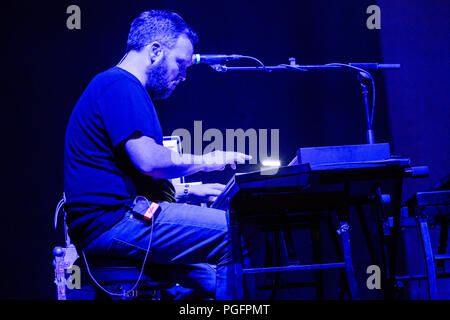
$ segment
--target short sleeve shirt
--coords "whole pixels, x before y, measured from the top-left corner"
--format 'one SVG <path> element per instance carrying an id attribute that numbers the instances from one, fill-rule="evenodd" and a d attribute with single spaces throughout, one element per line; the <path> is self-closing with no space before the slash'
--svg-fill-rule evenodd
<path id="1" fill-rule="evenodd" d="M 138 195 L 142 195 L 153 201 L 167 201 L 174 202 L 174 187 L 168 180 L 158 179 L 143 175 L 132 164 L 124 149 L 124 145 L 128 138 L 137 132 L 145 136 L 151 137 L 162 146 L 163 136 L 161 126 L 155 108 L 147 91 L 134 75 L 118 67 L 114 67 L 96 76 L 89 84 L 78 101 L 70 117 L 66 132 L 64 158 L 64 189 L 66 197 L 65 209 L 68 213 L 67 220 L 69 227 L 69 233 L 75 243 L 93 238 L 116 223 L 123 215 L 123 209 Z"/>

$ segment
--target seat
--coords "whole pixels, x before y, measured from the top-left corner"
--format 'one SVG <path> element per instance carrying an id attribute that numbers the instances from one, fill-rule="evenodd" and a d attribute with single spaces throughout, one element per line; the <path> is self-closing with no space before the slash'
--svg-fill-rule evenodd
<path id="1" fill-rule="evenodd" d="M 58 213 L 62 210 L 64 214 L 65 247 L 58 246 L 53 249 L 54 260 L 55 280 L 58 300 L 97 300 L 120 299 L 129 300 L 133 299 L 160 300 L 164 298 L 170 299 L 173 294 L 163 294 L 161 290 L 167 290 L 178 285 L 168 279 L 170 267 L 166 265 L 146 264 L 144 273 L 141 264 L 132 260 L 101 256 L 80 257 L 75 246 L 71 242 L 67 231 L 66 214 L 63 209 L 64 197 L 58 204 L 55 215 L 55 228 L 56 230 Z M 155 281 L 156 277 L 161 281 Z"/>

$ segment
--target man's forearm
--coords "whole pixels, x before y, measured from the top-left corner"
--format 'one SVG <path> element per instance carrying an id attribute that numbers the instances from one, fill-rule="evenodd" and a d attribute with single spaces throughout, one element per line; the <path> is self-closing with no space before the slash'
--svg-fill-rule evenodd
<path id="1" fill-rule="evenodd" d="M 202 156 L 186 154 L 181 155 L 161 145 L 155 143 L 155 141 L 151 138 L 143 136 L 135 139 L 131 139 L 126 142 L 125 148 L 134 166 L 142 173 L 157 178 L 170 179 L 193 174 L 204 169 L 206 167 Z"/>
<path id="2" fill-rule="evenodd" d="M 203 170 L 205 166 L 204 164 L 203 157 L 199 155 L 183 154 L 181 155 L 166 148 L 161 146 L 161 149 L 157 157 L 149 155 L 149 162 L 150 164 L 144 174 L 155 177 L 155 178 L 168 179 L 176 178 L 190 175 Z"/>
<path id="3" fill-rule="evenodd" d="M 243 163 L 247 160 L 251 160 L 251 156 L 236 152 L 226 152 L 218 150 L 214 151 L 203 156 L 199 155 L 183 154 L 181 155 L 163 146 L 156 143 L 152 138 L 145 136 L 131 137 L 125 144 L 125 148 L 134 166 L 142 173 L 157 178 L 170 179 L 193 174 L 199 171 L 204 171 L 223 170 L 228 163 L 234 170 L 236 167 L 236 163 Z"/>

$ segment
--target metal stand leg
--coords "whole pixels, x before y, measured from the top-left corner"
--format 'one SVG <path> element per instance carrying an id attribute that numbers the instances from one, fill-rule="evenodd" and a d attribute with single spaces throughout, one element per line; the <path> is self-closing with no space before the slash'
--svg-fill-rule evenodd
<path id="1" fill-rule="evenodd" d="M 439 240 L 438 255 L 442 255 L 446 254 L 447 248 L 447 242 L 449 230 L 449 223 L 446 219 L 446 217 L 442 217 L 443 219 L 440 224 L 440 235 Z M 443 260 L 438 260 L 437 263 L 437 270 L 440 272 L 445 273 L 445 261 Z"/>
<path id="2" fill-rule="evenodd" d="M 357 286 L 356 279 L 353 267 L 351 253 L 349 233 L 348 231 L 349 227 L 348 223 L 345 221 L 340 221 L 340 228 L 337 232 L 340 234 L 342 243 L 344 258 L 345 267 L 347 278 L 351 299 L 360 300 L 357 292 Z"/>
<path id="3" fill-rule="evenodd" d="M 232 247 L 232 251 L 234 263 L 234 274 L 227 276 L 232 276 L 235 280 L 236 285 L 233 291 L 232 295 L 234 300 L 241 300 L 244 298 L 243 287 L 243 277 L 242 266 L 241 243 L 240 230 L 238 221 L 236 213 L 232 212 L 229 210 L 227 211 L 228 223 L 230 232 Z"/>
<path id="4" fill-rule="evenodd" d="M 377 202 L 374 208 L 375 212 L 377 231 L 377 235 L 380 245 L 380 252 L 381 258 L 374 260 L 374 255 L 372 258 L 376 266 L 379 265 L 382 271 L 381 276 L 382 290 L 384 299 L 395 300 L 394 291 L 396 282 L 395 277 L 394 266 L 396 262 L 396 253 L 395 248 L 397 245 L 396 238 L 398 234 L 397 226 L 393 226 L 392 231 L 388 221 L 389 217 L 386 216 L 381 197 L 381 189 L 378 187 L 376 192 L 378 196 L 377 198 Z M 400 209 L 394 209 L 394 217 L 396 212 L 400 212 Z M 400 222 L 393 217 L 392 217 L 395 221 Z"/>
<path id="5" fill-rule="evenodd" d="M 331 214 L 328 214 L 327 219 L 327 226 L 331 235 L 332 241 L 337 257 L 343 259 L 343 255 L 342 250 L 340 243 L 340 240 L 337 235 L 335 226 L 339 224 L 339 221 L 336 223 L 333 222 L 333 218 Z M 338 299 L 341 300 L 345 299 L 345 296 L 348 291 L 349 293 L 346 274 L 345 269 L 342 269 L 342 272 L 340 272 L 340 276 L 338 292 Z"/>
<path id="6" fill-rule="evenodd" d="M 345 184 L 345 194 L 344 201 L 341 206 L 337 211 L 339 220 L 339 228 L 337 232 L 341 237 L 341 241 L 342 245 L 344 262 L 348 285 L 350 295 L 350 299 L 359 300 L 359 296 L 357 292 L 357 284 L 352 261 L 349 232 L 349 226 L 348 222 L 349 216 L 349 206 L 350 185 L 347 181 Z"/>
<path id="7" fill-rule="evenodd" d="M 397 259 L 398 244 L 399 240 L 400 228 L 400 216 L 401 204 L 402 184 L 402 179 L 398 179 L 396 183 L 395 200 L 393 203 L 393 217 L 392 234 L 388 237 L 387 242 L 388 246 L 387 251 L 388 255 L 387 260 L 388 274 L 387 272 L 388 283 L 389 283 L 388 287 L 385 291 L 387 298 L 393 299 L 395 298 L 396 290 Z"/>
<path id="8" fill-rule="evenodd" d="M 320 221 L 313 221 L 310 226 L 311 238 L 313 250 L 313 260 L 315 264 L 321 264 L 320 230 Z M 315 270 L 315 280 L 316 284 L 315 286 L 317 298 L 319 300 L 323 300 L 324 298 L 323 283 L 322 270 Z"/>
<path id="9" fill-rule="evenodd" d="M 433 253 L 431 243 L 427 222 L 427 218 L 422 216 L 418 218 L 418 219 L 421 238 L 426 262 L 426 266 L 428 282 L 428 286 L 429 296 L 431 300 L 439 299 L 438 298 L 437 285 L 436 272 Z"/>

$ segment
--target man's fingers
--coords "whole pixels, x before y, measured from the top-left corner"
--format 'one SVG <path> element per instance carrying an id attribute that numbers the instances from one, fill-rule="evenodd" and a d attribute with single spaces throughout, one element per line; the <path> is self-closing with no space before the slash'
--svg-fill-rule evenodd
<path id="1" fill-rule="evenodd" d="M 228 164 L 235 163 L 243 163 L 248 160 L 252 160 L 252 156 L 251 155 L 247 155 L 243 153 L 237 152 L 228 152 L 225 160 Z"/>
<path id="2" fill-rule="evenodd" d="M 252 156 L 250 155 L 245 154 L 241 153 L 239 154 L 244 161 L 249 160 L 253 159 L 252 158 Z"/>
<path id="3" fill-rule="evenodd" d="M 211 189 L 215 189 L 220 191 L 220 192 L 224 190 L 225 189 L 225 185 L 224 184 L 216 183 L 209 183 L 207 184 L 203 184 L 206 186 L 210 188 Z"/>
<path id="4" fill-rule="evenodd" d="M 212 196 L 216 196 L 220 195 L 222 191 L 221 190 L 212 188 L 213 189 L 208 190 L 208 195 Z"/>
<path id="5" fill-rule="evenodd" d="M 218 183 L 215 183 L 211 184 L 212 187 L 216 189 L 221 190 L 221 191 L 225 189 L 226 186 L 223 184 Z"/>
<path id="6" fill-rule="evenodd" d="M 252 158 L 252 156 L 251 155 L 243 154 L 245 153 L 236 152 L 236 155 L 238 159 L 247 160 L 251 160 Z"/>
<path id="7" fill-rule="evenodd" d="M 214 202 L 217 198 L 217 196 L 209 196 L 208 198 L 208 202 Z"/>
<path id="8" fill-rule="evenodd" d="M 245 163 L 245 161 L 253 159 L 251 155 L 247 155 L 242 153 L 239 153 L 237 156 L 237 162 L 240 163 Z"/>
<path id="9" fill-rule="evenodd" d="M 204 155 L 204 159 L 205 163 L 213 166 L 206 171 L 220 170 L 224 170 L 227 164 L 234 170 L 236 170 L 236 164 L 242 164 L 246 161 L 252 159 L 252 156 L 239 152 L 227 151 L 229 152 L 217 151 Z"/>

